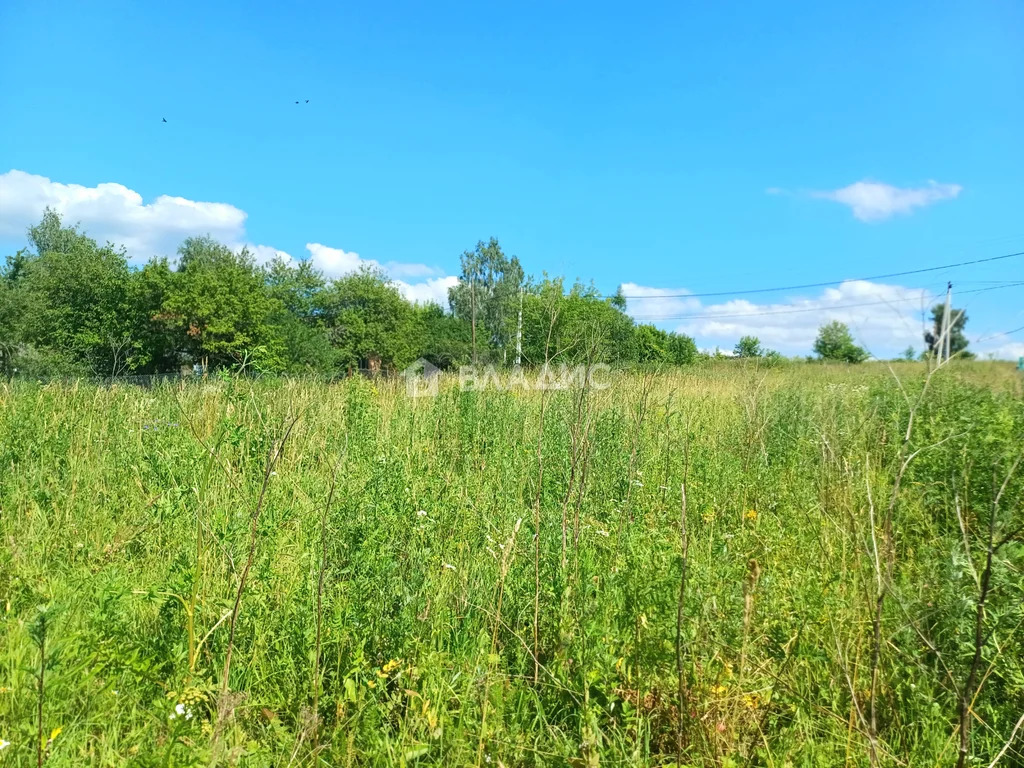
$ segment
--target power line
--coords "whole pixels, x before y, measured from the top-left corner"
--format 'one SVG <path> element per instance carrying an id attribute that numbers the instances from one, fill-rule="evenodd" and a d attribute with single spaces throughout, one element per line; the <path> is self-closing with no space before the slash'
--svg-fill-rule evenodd
<path id="1" fill-rule="evenodd" d="M 856 308 L 891 304 L 912 301 L 931 301 L 941 297 L 940 293 L 927 296 L 918 296 L 882 301 L 791 309 L 746 313 L 712 314 L 678 315 L 667 316 L 655 315 L 633 315 L 634 318 L 669 320 L 730 318 L 752 317 L 810 312 L 819 312 L 831 310 Z"/>
<path id="2" fill-rule="evenodd" d="M 976 280 L 958 279 L 957 284 L 985 284 L 989 285 L 1000 284 L 1007 284 L 1020 282 L 1024 281 L 1024 277 L 1019 278 L 1002 280 Z"/>
<path id="3" fill-rule="evenodd" d="M 985 341 L 1004 336 L 1008 336 L 1024 330 L 1024 326 L 1020 326 L 1020 327 L 1010 330 L 985 336 L 975 339 L 972 343 L 976 344 Z"/>
<path id="4" fill-rule="evenodd" d="M 825 287 L 852 281 L 870 281 L 925 273 L 1024 256 L 1024 251 L 992 257 L 912 270 L 884 274 L 858 278 L 848 278 L 837 280 L 814 283 L 766 288 L 698 293 L 622 296 L 628 300 L 679 298 L 697 298 L 752 294 Z M 607 295 L 600 298 L 616 298 Z"/>
<path id="5" fill-rule="evenodd" d="M 718 319 L 722 317 L 761 317 L 772 314 L 793 314 L 797 312 L 826 312 L 836 309 L 854 309 L 866 306 L 880 306 L 884 304 L 896 304 L 909 301 L 932 301 L 942 298 L 944 294 L 933 294 L 929 296 L 908 296 L 901 299 L 889 299 L 885 301 L 868 301 L 855 304 L 838 304 L 831 306 L 802 307 L 798 309 L 777 309 L 761 312 L 743 312 L 715 314 L 680 314 L 668 315 L 646 314 L 633 314 L 633 318 L 650 319 L 660 321 L 676 321 L 676 319 Z M 962 295 L 967 294 L 982 293 L 1020 286 L 1024 286 L 1024 280 L 1022 282 L 1004 286 L 993 286 L 989 288 L 976 288 L 972 290 L 958 292 Z"/>

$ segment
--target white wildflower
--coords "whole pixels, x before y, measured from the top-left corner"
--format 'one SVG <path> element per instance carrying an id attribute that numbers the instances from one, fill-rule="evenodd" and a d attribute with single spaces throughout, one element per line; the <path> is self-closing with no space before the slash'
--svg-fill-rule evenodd
<path id="1" fill-rule="evenodd" d="M 175 706 L 175 710 L 169 717 L 170 721 L 182 716 L 187 720 L 192 720 L 193 714 L 191 709 L 186 707 L 183 703 L 179 703 Z"/>
<path id="2" fill-rule="evenodd" d="M 455 571 L 456 571 L 456 569 L 454 565 L 447 563 L 443 563 L 443 568 L 448 570 Z"/>
<path id="3" fill-rule="evenodd" d="M 5 749 L 11 745 L 11 743 L 10 742 L 3 739 L 0 739 L 0 751 L 4 750 Z"/>
<path id="4" fill-rule="evenodd" d="M 596 532 L 597 534 L 605 537 L 609 537 L 610 535 L 608 531 L 602 529 L 598 529 Z"/>
<path id="5" fill-rule="evenodd" d="M 427 516 L 427 512 L 421 509 L 416 512 L 416 516 L 423 517 Z"/>

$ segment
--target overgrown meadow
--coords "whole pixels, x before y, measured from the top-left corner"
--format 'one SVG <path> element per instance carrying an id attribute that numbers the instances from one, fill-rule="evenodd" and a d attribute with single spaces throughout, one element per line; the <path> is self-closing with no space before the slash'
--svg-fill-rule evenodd
<path id="1" fill-rule="evenodd" d="M 1018 374 L 995 363 L 953 364 L 930 373 L 923 363 L 897 367 L 711 365 L 678 371 L 615 374 L 610 390 L 464 391 L 446 378 L 437 397 L 409 398 L 402 382 L 353 379 L 344 382 L 216 380 L 153 387 L 15 383 L 0 386 L 0 741 L 0 765 L 97 766 L 531 765 L 842 766 L 1024 765 L 1024 608 L 1024 466 L 1024 406 Z"/>

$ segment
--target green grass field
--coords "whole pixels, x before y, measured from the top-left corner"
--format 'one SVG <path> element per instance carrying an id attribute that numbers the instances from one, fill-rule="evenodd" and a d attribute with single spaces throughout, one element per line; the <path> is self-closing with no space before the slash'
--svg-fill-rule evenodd
<path id="1" fill-rule="evenodd" d="M 100 766 L 597 765 L 937 766 L 968 765 L 1024 766 L 1024 734 L 1013 729 L 1024 712 L 1024 466 L 1024 409 L 1020 375 L 998 363 L 954 363 L 926 379 L 924 363 L 899 367 L 791 365 L 769 370 L 733 364 L 658 373 L 619 373 L 606 391 L 463 392 L 446 379 L 437 398 L 409 399 L 401 382 L 353 380 L 340 383 L 222 380 L 156 387 L 0 384 L 0 713 L 1 765 Z"/>

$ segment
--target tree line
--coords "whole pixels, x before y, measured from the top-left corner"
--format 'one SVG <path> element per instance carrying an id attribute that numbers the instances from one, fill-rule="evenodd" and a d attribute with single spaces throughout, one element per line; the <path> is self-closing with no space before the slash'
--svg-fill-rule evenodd
<path id="1" fill-rule="evenodd" d="M 132 266 L 123 247 L 100 244 L 48 208 L 39 223 L 28 230 L 29 247 L 7 258 L 0 270 L 0 372 L 44 376 L 112 376 L 171 372 L 198 366 L 205 370 L 229 367 L 288 374 L 346 375 L 358 370 L 399 371 L 420 358 L 443 370 L 470 363 L 498 365 L 560 363 L 655 364 L 686 365 L 701 357 L 692 337 L 634 321 L 628 314 L 621 288 L 612 297 L 603 297 L 595 286 L 544 275 L 538 280 L 527 277 L 517 258 L 505 254 L 497 240 L 482 241 L 461 256 L 459 282 L 449 290 L 447 305 L 410 303 L 382 270 L 368 266 L 331 280 L 307 261 L 257 264 L 247 250 L 236 251 L 208 237 L 190 237 L 181 244 L 175 261 L 155 257 L 138 269 Z M 868 358 L 843 323 L 823 325 L 813 348 L 819 359 L 856 363 Z M 781 358 L 776 352 L 764 349 L 756 337 L 744 336 L 732 351 L 737 357 Z M 954 323 L 953 353 L 966 349 L 962 329 L 967 317 L 959 312 Z M 936 333 L 941 319 L 941 305 L 934 310 Z"/>
<path id="2" fill-rule="evenodd" d="M 265 372 L 343 375 L 359 369 L 396 371 L 421 358 L 442 369 L 469 363 L 538 365 L 547 362 L 575 362 L 687 364 L 699 356 L 693 338 L 632 321 L 621 296 L 604 299 L 593 285 L 567 285 L 561 278 L 528 279 L 517 259 L 506 255 L 494 238 L 462 254 L 460 282 L 448 293 L 449 308 L 409 302 L 381 270 L 369 266 L 330 280 L 308 262 L 256 264 L 248 250 L 238 252 L 208 237 L 190 237 L 181 244 L 176 261 L 156 257 L 138 269 L 132 266 L 123 247 L 100 245 L 77 227 L 65 225 L 57 213 L 48 209 L 39 223 L 28 230 L 29 247 L 8 258 L 0 271 L 0 364 L 7 374 L 112 376 L 179 371 L 180 367 L 244 367 Z"/>

